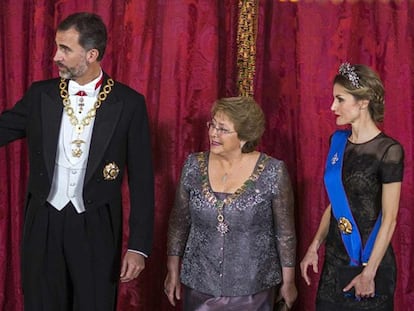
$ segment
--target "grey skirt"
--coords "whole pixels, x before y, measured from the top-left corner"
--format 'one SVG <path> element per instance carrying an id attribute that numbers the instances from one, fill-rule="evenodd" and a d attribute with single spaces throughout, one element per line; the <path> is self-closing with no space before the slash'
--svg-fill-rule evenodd
<path id="1" fill-rule="evenodd" d="M 272 311 L 273 309 L 276 289 L 274 287 L 251 295 L 230 297 L 226 296 L 220 297 L 216 297 L 203 293 L 191 288 L 184 286 L 184 290 L 183 311 L 241 311 L 239 310 L 247 311 Z"/>

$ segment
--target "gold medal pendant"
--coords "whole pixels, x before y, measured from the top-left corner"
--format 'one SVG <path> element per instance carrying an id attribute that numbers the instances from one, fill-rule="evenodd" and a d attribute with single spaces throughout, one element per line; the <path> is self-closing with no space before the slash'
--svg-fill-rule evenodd
<path id="1" fill-rule="evenodd" d="M 216 227 L 216 228 L 218 231 L 222 236 L 228 232 L 230 231 L 229 226 L 227 222 L 225 221 L 223 213 L 223 209 L 225 204 L 225 202 L 220 200 L 216 202 L 216 206 L 218 211 L 217 219 L 218 223 Z"/>
<path id="2" fill-rule="evenodd" d="M 77 139 L 73 141 L 70 143 L 75 145 L 75 146 L 72 150 L 72 156 L 78 158 L 83 154 L 83 152 L 81 148 L 81 144 L 85 143 L 86 142 L 80 139 Z"/>
<path id="3" fill-rule="evenodd" d="M 81 157 L 82 153 L 83 153 L 81 149 L 77 147 L 77 148 L 72 149 L 72 155 L 73 157 L 77 157 L 77 158 Z"/>
<path id="4" fill-rule="evenodd" d="M 227 233 L 228 231 L 229 233 L 229 227 L 227 223 L 223 220 L 222 222 L 219 221 L 216 227 L 219 233 L 220 231 L 221 235 L 223 235 Z"/>
<path id="5" fill-rule="evenodd" d="M 338 227 L 341 232 L 345 234 L 351 234 L 353 229 L 352 226 L 351 222 L 346 218 L 344 217 L 340 217 L 338 221 Z"/>

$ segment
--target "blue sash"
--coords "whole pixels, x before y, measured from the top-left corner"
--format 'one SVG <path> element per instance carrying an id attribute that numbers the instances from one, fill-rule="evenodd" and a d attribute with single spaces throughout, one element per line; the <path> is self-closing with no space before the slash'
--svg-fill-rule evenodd
<path id="1" fill-rule="evenodd" d="M 325 185 L 331 205 L 333 214 L 337 221 L 341 232 L 341 236 L 347 252 L 350 258 L 350 266 L 357 266 L 367 263 L 371 254 L 378 231 L 381 224 L 382 213 L 380 213 L 371 233 L 364 248 L 362 246 L 362 240 L 356 223 L 353 217 L 342 182 L 342 176 L 343 158 L 347 140 L 351 132 L 348 130 L 338 130 L 333 134 L 331 144 L 326 163 L 324 179 Z"/>

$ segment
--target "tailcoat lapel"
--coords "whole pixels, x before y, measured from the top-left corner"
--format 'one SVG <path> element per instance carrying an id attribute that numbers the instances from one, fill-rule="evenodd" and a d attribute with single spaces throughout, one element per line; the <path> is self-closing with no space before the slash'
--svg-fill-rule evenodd
<path id="1" fill-rule="evenodd" d="M 91 142 L 85 179 L 85 185 L 90 179 L 100 163 L 102 158 L 114 132 L 120 116 L 123 106 L 122 101 L 118 100 L 113 89 L 112 90 L 105 101 L 103 101 L 101 107 L 97 110 Z M 106 85 L 106 81 L 109 77 L 105 75 L 103 86 Z"/>
<path id="2" fill-rule="evenodd" d="M 59 79 L 57 83 L 49 92 L 41 93 L 41 116 L 43 147 L 43 151 L 47 172 L 51 181 L 53 179 L 53 175 L 60 129 L 63 109 L 63 105 L 62 100 L 59 94 L 59 87 L 58 89 Z"/>

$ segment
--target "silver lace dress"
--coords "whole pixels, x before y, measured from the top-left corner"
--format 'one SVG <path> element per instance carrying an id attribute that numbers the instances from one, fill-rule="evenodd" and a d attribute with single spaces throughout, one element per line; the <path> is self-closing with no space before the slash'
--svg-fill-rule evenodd
<path id="1" fill-rule="evenodd" d="M 295 267 L 296 241 L 294 222 L 293 193 L 285 163 L 261 153 L 252 174 L 242 187 L 232 194 L 222 194 L 214 193 L 210 185 L 208 175 L 208 152 L 190 154 L 184 165 L 169 223 L 167 254 L 182 257 L 181 280 L 186 287 L 212 297 L 233 297 L 251 295 L 277 286 L 282 280 L 281 267 Z M 224 217 L 229 229 L 227 233 L 221 234 L 217 228 L 217 205 L 227 198 L 223 211 Z"/>

